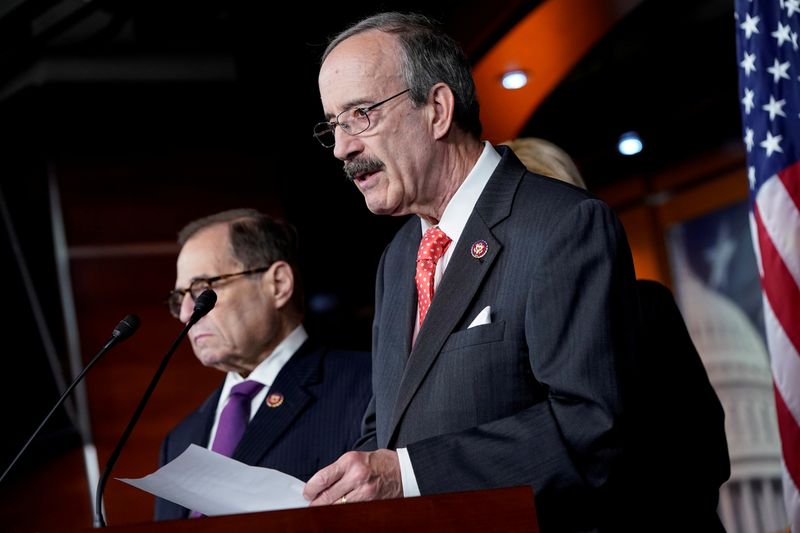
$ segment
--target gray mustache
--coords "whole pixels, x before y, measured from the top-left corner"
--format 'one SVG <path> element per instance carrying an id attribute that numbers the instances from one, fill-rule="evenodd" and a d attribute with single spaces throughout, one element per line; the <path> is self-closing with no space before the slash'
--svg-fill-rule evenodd
<path id="1" fill-rule="evenodd" d="M 350 161 L 344 163 L 343 169 L 346 176 L 350 181 L 354 180 L 356 176 L 362 173 L 370 173 L 383 170 L 384 166 L 383 162 L 377 159 L 360 159 L 356 160 Z"/>

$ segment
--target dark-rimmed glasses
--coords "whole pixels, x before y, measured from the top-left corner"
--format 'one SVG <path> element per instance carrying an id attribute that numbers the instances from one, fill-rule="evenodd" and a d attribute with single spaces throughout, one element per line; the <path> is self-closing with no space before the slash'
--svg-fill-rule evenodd
<path id="1" fill-rule="evenodd" d="M 170 292 L 167 299 L 167 304 L 170 312 L 175 318 L 180 318 L 180 314 L 184 297 L 188 293 L 193 301 L 196 301 L 197 297 L 204 291 L 211 288 L 214 283 L 234 277 L 264 272 L 271 268 L 267 266 L 234 273 L 225 274 L 207 278 L 197 278 L 192 280 L 188 288 L 182 289 L 175 289 Z"/>
<path id="2" fill-rule="evenodd" d="M 406 89 L 381 101 L 365 107 L 355 107 L 346 110 L 337 115 L 334 120 L 318 123 L 314 128 L 314 137 L 326 148 L 332 148 L 335 144 L 335 129 L 337 125 L 346 133 L 353 136 L 361 134 L 369 128 L 370 124 L 368 113 L 381 105 L 410 91 L 410 89 Z"/>

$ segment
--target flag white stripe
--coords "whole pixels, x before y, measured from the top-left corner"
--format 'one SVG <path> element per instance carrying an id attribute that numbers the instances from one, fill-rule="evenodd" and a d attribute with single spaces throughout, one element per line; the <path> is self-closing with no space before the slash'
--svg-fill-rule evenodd
<path id="1" fill-rule="evenodd" d="M 800 214 L 795 203 L 780 178 L 775 175 L 763 184 L 757 194 L 756 199 L 762 224 L 769 235 L 772 242 L 794 280 L 796 285 L 800 286 Z"/>
<path id="2" fill-rule="evenodd" d="M 783 460 L 781 461 L 782 473 L 782 477 L 784 504 L 788 515 L 788 520 L 793 533 L 799 533 L 795 525 L 800 524 L 800 494 L 797 489 L 788 473 L 788 470 Z"/>
<path id="3" fill-rule="evenodd" d="M 767 341 L 770 355 L 772 354 L 771 365 L 774 382 L 796 422 L 800 425 L 800 355 L 788 337 L 778 321 L 766 296 L 763 298 L 765 326 L 767 331 Z"/>
<path id="4" fill-rule="evenodd" d="M 753 211 L 750 209 L 749 214 L 751 237 L 760 280 L 764 277 L 764 271 L 759 243 L 757 223 Z"/>

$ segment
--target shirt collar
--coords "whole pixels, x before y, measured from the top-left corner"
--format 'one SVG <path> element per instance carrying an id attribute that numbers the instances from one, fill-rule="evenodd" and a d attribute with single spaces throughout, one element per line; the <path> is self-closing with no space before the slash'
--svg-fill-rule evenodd
<path id="1" fill-rule="evenodd" d="M 308 335 L 302 324 L 296 328 L 284 339 L 279 344 L 267 358 L 263 361 L 244 379 L 238 372 L 228 372 L 226 378 L 223 388 L 222 397 L 226 397 L 233 386 L 248 379 L 264 384 L 266 389 L 269 389 L 280 371 L 293 355 L 307 339 Z"/>
<path id="2" fill-rule="evenodd" d="M 489 179 L 501 160 L 501 156 L 488 141 L 484 141 L 484 148 L 476 163 L 447 205 L 438 225 L 441 230 L 452 240 L 451 248 L 454 249 L 466 224 L 468 219 Z M 432 226 L 427 221 L 420 217 L 422 235 Z"/>

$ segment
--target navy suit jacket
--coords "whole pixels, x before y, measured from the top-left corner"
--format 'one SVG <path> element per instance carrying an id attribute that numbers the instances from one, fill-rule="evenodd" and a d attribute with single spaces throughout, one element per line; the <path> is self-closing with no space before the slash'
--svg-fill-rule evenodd
<path id="1" fill-rule="evenodd" d="M 270 393 L 281 393 L 284 397 L 283 403 L 275 409 L 262 404 L 249 424 L 232 457 L 245 464 L 276 469 L 305 481 L 321 468 L 333 462 L 343 453 L 351 449 L 361 431 L 361 421 L 371 394 L 370 381 L 370 358 L 367 352 L 335 351 L 320 347 L 308 339 L 280 371 L 270 389 Z M 167 436 L 162 444 L 159 462 L 162 466 L 178 456 L 192 443 L 206 447 L 222 387 L 220 386 L 198 409 L 181 422 Z M 165 500 L 156 499 L 155 520 L 186 518 L 190 510 Z"/>
<path id="2" fill-rule="evenodd" d="M 521 485 L 533 485 L 541 530 L 569 531 L 600 527 L 618 498 L 613 488 L 622 482 L 617 467 L 627 444 L 623 421 L 624 388 L 635 348 L 636 313 L 635 280 L 629 246 L 620 223 L 608 206 L 576 187 L 529 172 L 509 149 L 499 145 L 502 160 L 484 188 L 455 248 L 414 345 L 412 339 L 416 309 L 415 260 L 421 235 L 419 218 L 413 217 L 400 230 L 383 254 L 377 275 L 373 344 L 373 400 L 368 411 L 360 449 L 407 447 L 421 494 Z M 467 325 L 487 306 L 491 306 L 491 323 L 471 328 Z M 472 245 L 481 240 L 489 246 L 484 257 L 472 257 Z"/>

